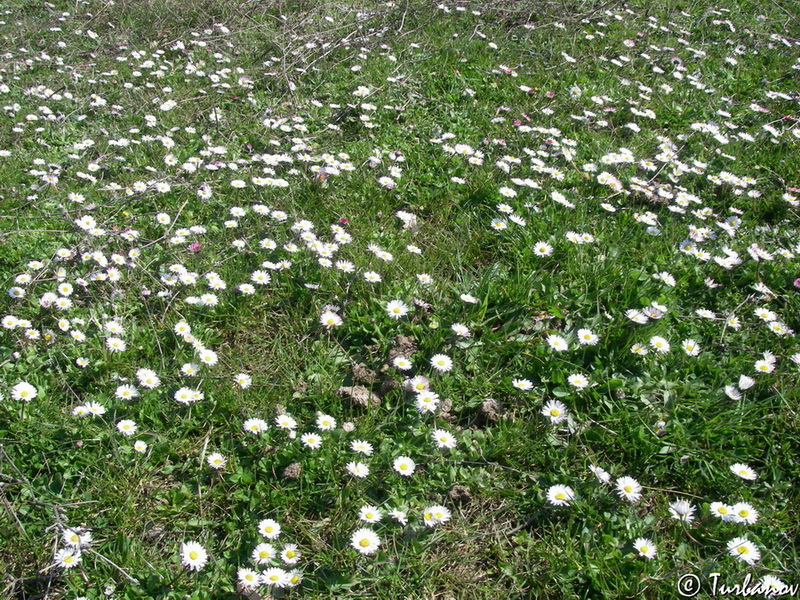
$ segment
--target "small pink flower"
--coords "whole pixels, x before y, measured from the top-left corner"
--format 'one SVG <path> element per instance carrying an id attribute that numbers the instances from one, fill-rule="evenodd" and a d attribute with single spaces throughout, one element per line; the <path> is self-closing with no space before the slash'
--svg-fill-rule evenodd
<path id="1" fill-rule="evenodd" d="M 796 278 L 794 282 L 794 286 L 797 288 L 800 288 L 800 278 Z"/>
<path id="2" fill-rule="evenodd" d="M 339 220 L 340 224 L 346 225 L 350 221 L 345 217 L 341 217 Z"/>
<path id="3" fill-rule="evenodd" d="M 551 98 L 555 97 L 556 93 L 552 91 L 549 91 L 545 94 L 547 98 Z"/>
<path id="4" fill-rule="evenodd" d="M 190 244 L 189 244 L 187 248 L 189 252 L 195 253 L 199 252 L 202 246 L 199 242 L 194 242 Z"/>

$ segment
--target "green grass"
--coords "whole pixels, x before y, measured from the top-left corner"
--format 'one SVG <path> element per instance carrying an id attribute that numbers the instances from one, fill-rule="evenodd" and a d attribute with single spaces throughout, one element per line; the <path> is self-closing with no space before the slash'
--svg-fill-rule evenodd
<path id="1" fill-rule="evenodd" d="M 708 595 L 716 572 L 727 586 L 768 575 L 798 584 L 798 347 L 794 330 L 779 336 L 754 311 L 766 307 L 789 331 L 800 328 L 798 219 L 797 18 L 782 4 L 740 3 L 728 10 L 703 1 L 620 4 L 543 2 L 369 3 L 153 1 L 12 3 L 2 6 L 0 82 L 0 282 L 24 289 L 24 298 L 3 297 L 0 350 L 0 598 L 236 598 L 238 569 L 299 568 L 303 580 L 279 591 L 262 584 L 251 597 L 354 598 L 677 598 L 680 577 L 696 573 Z M 296 544 L 302 559 L 295 565 L 253 562 L 259 522 L 268 517 L 283 527 L 274 549 Z M 92 532 L 76 568 L 63 568 L 56 558 L 68 527 Z M 420 413 L 402 380 L 424 374 L 442 402 L 434 413 Z M 749 503 L 759 514 L 755 523 L 722 521 L 710 512 L 713 503 Z M 400 335 L 414 338 L 413 369 L 404 373 L 391 364 Z M 377 553 L 362 556 L 351 545 L 351 534 L 366 526 L 381 538 Z M 751 540 L 761 553 L 753 565 L 734 559 L 726 545 L 737 536 Z M 198 572 L 181 565 L 182 543 L 202 543 L 209 560 Z M 644 489 L 636 503 L 620 499 L 614 481 L 633 476 Z M 361 407 L 339 388 L 362 385 L 381 403 Z M 39 303 L 66 282 L 73 288 L 64 310 Z M 554 425 L 540 411 L 552 399 L 565 403 L 568 419 Z M 695 506 L 693 522 L 683 524 L 669 515 L 677 498 Z M 547 490 L 565 484 L 575 493 L 568 506 L 553 506 Z M 301 235 L 307 220 L 320 242 L 339 245 L 319 255 Z M 438 504 L 452 513 L 447 523 L 425 525 L 425 509 Z M 238 290 L 259 269 L 272 278 L 249 295 Z M 667 311 L 640 325 L 626 315 L 656 305 Z M 403 478 L 391 466 L 399 455 L 414 459 L 416 472 Z M 638 556 L 634 540 L 648 537 L 658 548 L 654 559 Z M 455 435 L 455 449 L 438 448 L 431 437 L 437 428 Z M 136 381 L 139 369 L 153 369 L 162 383 L 153 390 Z M 174 396 L 181 387 L 202 391 L 203 400 L 181 405 Z M 428 362 L 437 353 L 451 357 L 453 370 L 438 373 Z M 385 309 L 391 299 L 405 302 L 409 314 L 392 320 Z M 90 401 L 102 404 L 104 415 L 79 417 L 73 412 Z M 759 475 L 749 482 L 730 472 L 734 463 L 746 463 Z M 333 305 L 343 325 L 325 329 L 319 316 Z M 365 504 L 384 511 L 379 524 L 358 520 Z M 23 381 L 38 391 L 29 403 L 13 398 Z M 300 436 L 313 431 L 323 438 L 319 450 L 305 448 Z M 115 396 L 120 385 L 136 385 L 140 396 L 128 401 Z M 295 431 L 278 428 L 274 418 L 286 412 L 297 421 Z M 255 417 L 271 426 L 258 436 L 242 430 Z M 370 466 L 363 480 L 346 471 L 351 460 Z M 776 357 L 772 373 L 756 371 L 766 352 Z M 691 236 L 709 257 L 680 251 Z M 318 414 L 334 417 L 336 429 L 318 431 Z M 581 328 L 599 335 L 596 345 L 579 345 Z M 136 434 L 124 437 L 116 426 L 125 419 L 136 423 Z M 195 345 L 174 332 L 178 322 L 190 325 Z M 351 450 L 354 439 L 371 443 L 371 456 Z M 551 334 L 567 339 L 567 352 L 551 349 Z M 200 350 L 214 350 L 218 363 L 204 366 Z M 398 211 L 416 215 L 416 226 L 404 227 Z M 600 483 L 591 466 L 609 471 L 611 483 Z M 669 352 L 655 351 L 654 335 L 669 341 Z M 696 357 L 681 349 L 685 339 L 700 345 Z M 218 471 L 206 461 L 215 452 L 226 460 Z M 569 383 L 576 373 L 589 378 L 584 390 Z M 111 352 L 110 337 L 124 339 L 125 351 Z M 233 380 L 241 372 L 253 379 L 245 390 Z M 742 223 L 729 233 L 724 221 L 736 214 Z M 570 242 L 572 233 L 592 235 L 590 243 Z M 191 301 L 215 293 L 214 307 Z M 393 509 L 407 513 L 407 524 L 388 516 Z M 534 250 L 541 241 L 553 246 L 549 256 Z M 645 357 L 630 351 L 636 343 L 651 349 Z M 532 382 L 527 392 L 512 385 L 519 378 Z M 452 324 L 467 326 L 470 336 L 457 336 Z M 166 275 L 195 274 L 172 285 Z M 285 185 L 258 185 L 259 176 Z M 181 367 L 200 364 L 194 377 Z M 655 277 L 666 271 L 674 287 Z"/>

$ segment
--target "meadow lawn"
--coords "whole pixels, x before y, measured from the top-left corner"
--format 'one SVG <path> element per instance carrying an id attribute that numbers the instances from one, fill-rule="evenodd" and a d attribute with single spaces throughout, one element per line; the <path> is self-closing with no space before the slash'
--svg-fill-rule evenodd
<path id="1" fill-rule="evenodd" d="M 748 583 L 757 596 L 781 595 L 800 582 L 800 433 L 800 13 L 791 2 L 468 0 L 420 1 L 5 0 L 0 14 L 0 599 L 304 599 L 709 598 L 716 586 Z"/>

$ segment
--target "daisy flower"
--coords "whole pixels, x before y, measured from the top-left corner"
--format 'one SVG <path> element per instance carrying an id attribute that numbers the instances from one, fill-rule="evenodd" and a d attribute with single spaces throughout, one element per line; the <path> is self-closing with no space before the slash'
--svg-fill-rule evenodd
<path id="1" fill-rule="evenodd" d="M 739 390 L 733 385 L 726 385 L 724 389 L 726 395 L 733 400 L 740 400 L 742 396 Z"/>
<path id="2" fill-rule="evenodd" d="M 122 400 L 131 400 L 139 396 L 139 392 L 134 386 L 130 385 L 121 385 L 116 388 L 115 395 L 118 398 Z"/>
<path id="3" fill-rule="evenodd" d="M 261 543 L 256 546 L 252 552 L 251 557 L 254 562 L 259 565 L 268 564 L 275 558 L 277 553 L 275 547 L 268 543 Z"/>
<path id="4" fill-rule="evenodd" d="M 28 402 L 37 397 L 38 392 L 37 388 L 30 384 L 24 381 L 18 383 L 11 388 L 11 395 L 13 399 L 25 402 Z"/>
<path id="5" fill-rule="evenodd" d="M 669 512 L 671 517 L 676 520 L 688 523 L 691 523 L 694 519 L 694 513 L 696 508 L 688 502 L 684 500 L 677 500 L 669 505 Z"/>
<path id="6" fill-rule="evenodd" d="M 430 358 L 430 364 L 436 371 L 441 372 L 447 372 L 451 370 L 453 364 L 451 358 L 446 355 L 442 354 L 437 354 Z"/>
<path id="7" fill-rule="evenodd" d="M 88 413 L 94 416 L 103 416 L 106 412 L 106 408 L 98 402 L 92 401 L 85 404 L 85 407 Z"/>
<path id="8" fill-rule="evenodd" d="M 462 337 L 468 338 L 472 335 L 468 327 L 460 323 L 455 323 L 451 325 L 451 329 L 457 336 Z"/>
<path id="9" fill-rule="evenodd" d="M 531 381 L 527 379 L 512 379 L 512 386 L 517 389 L 523 391 L 528 391 L 532 389 L 533 385 Z"/>
<path id="10" fill-rule="evenodd" d="M 533 252 L 535 256 L 540 257 L 546 257 L 552 255 L 553 251 L 553 247 L 549 243 L 542 241 L 536 243 L 533 247 Z"/>
<path id="11" fill-rule="evenodd" d="M 547 492 L 547 499 L 550 504 L 554 506 L 568 506 L 575 496 L 573 491 L 569 486 L 561 485 L 552 485 Z"/>
<path id="12" fill-rule="evenodd" d="M 637 538 L 634 542 L 634 548 L 638 551 L 639 555 L 645 558 L 650 559 L 654 558 L 656 554 L 657 549 L 654 543 L 650 540 L 646 538 Z"/>
<path id="13" fill-rule="evenodd" d="M 429 389 L 430 383 L 428 379 L 423 376 L 419 375 L 404 381 L 404 388 L 408 391 L 416 392 L 420 392 Z"/>
<path id="14" fill-rule="evenodd" d="M 310 449 L 315 450 L 320 448 L 322 443 L 322 439 L 320 435 L 313 433 L 306 433 L 301 436 L 301 443 L 306 447 Z"/>
<path id="15" fill-rule="evenodd" d="M 429 390 L 426 390 L 418 393 L 416 398 L 415 405 L 418 410 L 422 413 L 428 412 L 433 413 L 438 408 L 439 402 L 439 395 Z"/>
<path id="16" fill-rule="evenodd" d="M 393 300 L 388 302 L 386 306 L 386 310 L 389 316 L 394 319 L 399 319 L 408 314 L 409 310 L 408 306 L 400 300 Z"/>
<path id="17" fill-rule="evenodd" d="M 91 532 L 87 531 L 82 531 L 70 528 L 63 530 L 62 539 L 64 543 L 74 548 L 89 547 L 93 541 Z"/>
<path id="18" fill-rule="evenodd" d="M 194 390 L 189 388 L 183 387 L 176 391 L 174 395 L 174 399 L 180 403 L 185 404 L 189 404 L 194 402 L 202 398 L 202 394 L 198 390 Z"/>
<path id="19" fill-rule="evenodd" d="M 600 338 L 589 329 L 587 328 L 577 330 L 577 335 L 578 341 L 580 345 L 596 345 Z"/>
<path id="20" fill-rule="evenodd" d="M 632 503 L 638 501 L 641 497 L 642 486 L 634 479 L 626 476 L 617 479 L 616 483 L 617 491 L 621 498 L 623 498 Z"/>
<path id="21" fill-rule="evenodd" d="M 252 590 L 257 588 L 261 584 L 259 574 L 254 570 L 246 568 L 242 568 L 237 571 L 237 577 L 239 585 L 246 590 Z"/>
<path id="22" fill-rule="evenodd" d="M 735 474 L 743 479 L 751 481 L 757 479 L 758 476 L 756 472 L 746 464 L 737 463 L 730 466 L 730 470 Z"/>
<path id="23" fill-rule="evenodd" d="M 502 231 L 508 228 L 508 224 L 506 220 L 501 218 L 494 218 L 491 222 L 491 226 L 494 230 L 498 231 Z"/>
<path id="24" fill-rule="evenodd" d="M 589 382 L 588 378 L 581 374 L 571 374 L 567 379 L 569 384 L 576 388 L 576 389 L 581 390 L 589 386 Z"/>
<path id="25" fill-rule="evenodd" d="M 709 508 L 712 515 L 717 517 L 724 521 L 734 521 L 736 517 L 734 513 L 732 507 L 720 502 L 712 502 Z"/>
<path id="26" fill-rule="evenodd" d="M 328 415 L 323 414 L 319 414 L 316 421 L 317 426 L 320 430 L 325 431 L 334 429 L 336 426 L 336 420 L 332 417 Z"/>
<path id="27" fill-rule="evenodd" d="M 681 346 L 688 356 L 697 356 L 700 352 L 700 347 L 697 342 L 691 339 L 686 339 L 682 341 Z"/>
<path id="28" fill-rule="evenodd" d="M 243 425 L 244 430 L 255 435 L 262 433 L 268 429 L 268 424 L 262 419 L 256 418 L 252 418 L 246 420 Z"/>
<path id="29" fill-rule="evenodd" d="M 300 561 L 301 555 L 296 544 L 288 544 L 283 547 L 281 554 L 281 559 L 283 563 L 289 565 L 293 565 Z"/>
<path id="30" fill-rule="evenodd" d="M 272 567 L 263 572 L 261 576 L 261 584 L 272 587 L 281 588 L 288 586 L 290 579 L 289 574 L 283 569 L 276 567 Z"/>
<path id="31" fill-rule="evenodd" d="M 275 419 L 276 426 L 282 429 L 287 430 L 293 430 L 297 428 L 297 423 L 294 418 L 287 414 L 281 414 L 283 415 L 278 415 Z"/>
<path id="32" fill-rule="evenodd" d="M 437 448 L 443 448 L 452 449 L 456 447 L 457 442 L 455 436 L 446 430 L 437 429 L 433 431 L 432 436 Z"/>
<path id="33" fill-rule="evenodd" d="M 272 519 L 265 519 L 260 521 L 257 528 L 260 534 L 267 539 L 272 540 L 277 539 L 281 532 L 281 527 L 279 523 Z"/>
<path id="34" fill-rule="evenodd" d="M 653 336 L 650 340 L 649 345 L 655 350 L 660 353 L 664 354 L 670 352 L 670 345 L 668 341 L 664 338 L 660 336 Z"/>
<path id="35" fill-rule="evenodd" d="M 359 518 L 364 521 L 368 523 L 376 523 L 380 521 L 383 515 L 381 511 L 377 507 L 370 505 L 366 505 L 361 507 L 359 511 Z"/>
<path id="36" fill-rule="evenodd" d="M 288 587 L 295 587 L 299 585 L 302 581 L 303 574 L 301 570 L 297 569 L 292 569 L 288 574 Z"/>
<path id="37" fill-rule="evenodd" d="M 566 340 L 561 336 L 554 334 L 550 334 L 546 340 L 548 344 L 554 351 L 563 352 L 568 350 L 568 344 Z"/>
<path id="38" fill-rule="evenodd" d="M 790 590 L 786 583 L 781 580 L 777 577 L 772 575 L 764 575 L 759 581 L 759 588 L 762 590 L 766 597 L 774 597 L 787 594 L 786 593 Z"/>
<path id="39" fill-rule="evenodd" d="M 320 319 L 320 324 L 325 327 L 329 329 L 335 327 L 341 326 L 343 322 L 342 318 L 336 313 L 332 311 L 326 311 L 321 314 Z"/>
<path id="40" fill-rule="evenodd" d="M 122 435 L 127 436 L 132 436 L 136 431 L 137 425 L 134 421 L 125 419 L 117 423 L 117 429 Z"/>
<path id="41" fill-rule="evenodd" d="M 734 521 L 740 523 L 751 525 L 757 522 L 759 514 L 749 503 L 741 502 L 732 506 L 731 509 L 734 516 Z"/>
<path id="42" fill-rule="evenodd" d="M 590 465 L 589 470 L 595 475 L 599 482 L 604 484 L 609 483 L 611 479 L 611 475 L 604 469 L 598 466 L 594 465 Z"/>
<path id="43" fill-rule="evenodd" d="M 364 478 L 368 476 L 370 471 L 368 466 L 366 464 L 359 462 L 351 462 L 346 465 L 347 471 L 353 476 L 359 478 Z"/>
<path id="44" fill-rule="evenodd" d="M 450 520 L 451 514 L 449 510 L 445 507 L 440 505 L 434 505 L 425 509 L 423 515 L 425 524 L 428 526 L 433 526 L 446 523 Z"/>
<path id="45" fill-rule="evenodd" d="M 558 424 L 564 421 L 567 417 L 567 409 L 565 405 L 559 401 L 555 400 L 550 400 L 541 408 L 541 414 L 547 418 L 549 418 L 552 424 Z"/>
<path id="46" fill-rule="evenodd" d="M 738 386 L 741 390 L 747 390 L 755 384 L 755 380 L 745 375 L 741 375 L 739 379 Z"/>
<path id="47" fill-rule="evenodd" d="M 767 374 L 772 373 L 775 369 L 774 363 L 766 360 L 759 360 L 754 363 L 754 367 L 756 371 Z"/>
<path id="48" fill-rule="evenodd" d="M 245 389 L 249 388 L 252 384 L 252 377 L 245 373 L 238 373 L 234 378 L 234 382 L 238 384 L 242 388 L 240 389 Z"/>
<path id="49" fill-rule="evenodd" d="M 207 349 L 203 349 L 198 353 L 198 357 L 201 362 L 206 365 L 211 366 L 216 365 L 218 361 L 218 357 L 215 351 Z"/>
<path id="50" fill-rule="evenodd" d="M 413 367 L 413 363 L 407 358 L 403 356 L 397 356 L 393 361 L 393 365 L 399 370 L 404 371 L 409 370 Z"/>
<path id="51" fill-rule="evenodd" d="M 208 465 L 215 470 L 219 470 L 224 468 L 228 460 L 220 453 L 211 453 L 206 459 Z"/>
<path id="52" fill-rule="evenodd" d="M 362 528 L 354 532 L 351 537 L 351 546 L 360 553 L 366 555 L 371 555 L 376 553 L 381 543 L 380 539 L 376 533 L 370 529 Z"/>
<path id="53" fill-rule="evenodd" d="M 369 443 L 365 441 L 361 440 L 355 440 L 351 442 L 351 450 L 358 453 L 361 453 L 368 456 L 373 453 L 373 446 Z"/>
<path id="54" fill-rule="evenodd" d="M 393 509 L 389 512 L 389 516 L 396 520 L 399 523 L 404 526 L 407 525 L 408 521 L 407 515 L 405 512 L 398 509 Z"/>
<path id="55" fill-rule="evenodd" d="M 66 569 L 74 568 L 76 566 L 82 561 L 81 552 L 75 548 L 64 548 L 57 552 L 54 558 L 54 562 L 58 567 Z"/>
<path id="56" fill-rule="evenodd" d="M 747 563 L 751 565 L 758 561 L 761 557 L 760 552 L 757 546 L 745 538 L 741 537 L 736 537 L 727 543 L 727 547 L 729 554 L 738 560 Z"/>
<path id="57" fill-rule="evenodd" d="M 190 570 L 199 571 L 206 565 L 208 558 L 207 552 L 203 546 L 196 542 L 187 542 L 182 544 L 181 549 L 181 563 Z"/>
<path id="58" fill-rule="evenodd" d="M 415 462 L 410 458 L 406 456 L 398 456 L 393 462 L 393 467 L 396 472 L 403 476 L 410 476 L 414 473 L 416 466 Z"/>
<path id="59" fill-rule="evenodd" d="M 136 371 L 136 376 L 141 386 L 149 389 L 153 389 L 157 388 L 161 384 L 160 380 L 154 371 L 147 369 L 140 369 Z"/>
<path id="60" fill-rule="evenodd" d="M 381 276 L 377 273 L 373 271 L 368 271 L 362 274 L 365 281 L 369 283 L 378 283 L 382 281 Z"/>

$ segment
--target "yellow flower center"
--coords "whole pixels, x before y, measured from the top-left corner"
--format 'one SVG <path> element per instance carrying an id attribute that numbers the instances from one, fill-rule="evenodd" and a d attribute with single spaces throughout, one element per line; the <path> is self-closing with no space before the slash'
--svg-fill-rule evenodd
<path id="1" fill-rule="evenodd" d="M 290 559 L 295 557 L 296 553 L 295 551 L 291 550 L 290 550 L 286 552 L 286 557 Z"/>
<path id="2" fill-rule="evenodd" d="M 630 493 L 632 492 L 632 486 L 628 485 L 627 486 L 623 486 L 625 487 L 623 488 L 625 492 Z"/>
<path id="3" fill-rule="evenodd" d="M 365 538 L 362 538 L 359 542 L 359 546 L 364 547 L 366 547 L 370 545 L 370 543 L 369 539 Z"/>
<path id="4" fill-rule="evenodd" d="M 189 553 L 189 555 L 190 559 L 195 560 L 198 558 L 198 553 L 195 551 L 193 551 Z"/>
<path id="5" fill-rule="evenodd" d="M 562 492 L 558 492 L 555 496 L 556 499 L 561 500 L 565 499 L 565 494 Z"/>

